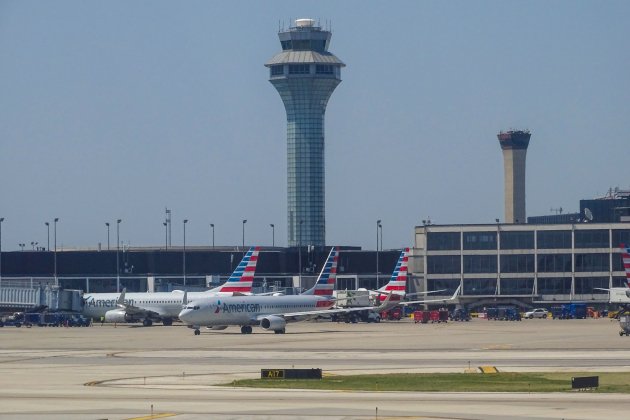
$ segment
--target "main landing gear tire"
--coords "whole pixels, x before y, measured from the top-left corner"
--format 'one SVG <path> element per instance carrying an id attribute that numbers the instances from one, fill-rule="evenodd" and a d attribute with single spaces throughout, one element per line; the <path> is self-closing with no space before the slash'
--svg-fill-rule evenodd
<path id="1" fill-rule="evenodd" d="M 274 330 L 274 333 L 277 334 L 285 334 L 286 330 L 284 328 L 280 330 Z"/>
<path id="2" fill-rule="evenodd" d="M 162 324 L 165 326 L 171 326 L 173 322 L 172 318 L 165 318 L 163 319 L 162 320 Z"/>
<path id="3" fill-rule="evenodd" d="M 199 329 L 195 329 L 194 332 L 194 334 L 195 336 L 200 335 L 200 331 Z"/>
<path id="4" fill-rule="evenodd" d="M 144 319 L 143 322 L 143 326 L 148 327 L 152 326 L 152 320 L 150 319 Z"/>
<path id="5" fill-rule="evenodd" d="M 241 329 L 241 333 L 244 334 L 251 334 L 252 332 L 252 327 L 250 326 L 242 326 Z"/>

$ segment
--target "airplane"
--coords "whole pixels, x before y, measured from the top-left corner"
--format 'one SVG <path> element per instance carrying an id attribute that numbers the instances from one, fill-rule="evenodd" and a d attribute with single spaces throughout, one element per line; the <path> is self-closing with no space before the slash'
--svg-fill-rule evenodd
<path id="1" fill-rule="evenodd" d="M 439 290 L 411 293 L 406 293 L 406 289 L 408 276 L 408 260 L 409 248 L 404 248 L 401 253 L 390 278 L 389 282 L 377 290 L 370 290 L 363 288 L 359 288 L 357 292 L 367 292 L 369 300 L 376 306 L 380 306 L 385 299 L 389 299 L 388 309 L 398 306 L 406 306 L 414 304 L 421 304 L 435 302 L 445 302 L 444 299 L 427 300 L 403 301 L 404 298 L 409 296 L 436 293 L 446 291 L 444 290 Z M 347 304 L 353 301 L 352 294 L 348 291 L 348 298 L 344 299 Z M 454 297 L 459 293 L 459 287 L 455 292 Z"/>
<path id="2" fill-rule="evenodd" d="M 600 288 L 596 288 L 594 289 L 609 291 L 609 303 L 615 303 L 625 305 L 623 306 L 630 304 L 630 247 L 622 243 L 620 245 L 622 260 L 626 275 L 626 287 Z"/>
<path id="3" fill-rule="evenodd" d="M 241 261 L 227 281 L 218 287 L 202 292 L 183 292 L 179 290 L 171 292 L 162 292 L 126 293 L 126 288 L 120 293 L 93 293 L 84 295 L 83 315 L 93 318 L 103 318 L 104 322 L 113 323 L 136 322 L 142 321 L 144 326 L 151 326 L 154 321 L 161 321 L 163 325 L 170 326 L 188 299 L 194 299 L 211 296 L 227 296 L 251 294 L 254 276 L 259 253 L 261 247 L 251 247 L 244 255 Z"/>
<path id="4" fill-rule="evenodd" d="M 216 330 L 222 330 L 231 325 L 241 326 L 241 334 L 252 334 L 252 326 L 259 326 L 264 330 L 270 330 L 277 334 L 285 334 L 287 322 L 292 322 L 320 317 L 327 317 L 334 314 L 370 310 L 381 311 L 391 307 L 390 300 L 393 295 L 391 291 L 379 307 L 369 306 L 350 308 L 341 308 L 331 309 L 335 302 L 332 296 L 337 273 L 338 253 L 337 248 L 332 248 L 314 287 L 299 295 L 293 296 L 251 296 L 209 297 L 189 302 L 179 315 L 180 320 L 195 330 L 194 335 L 200 335 L 200 326 L 206 326 Z"/>

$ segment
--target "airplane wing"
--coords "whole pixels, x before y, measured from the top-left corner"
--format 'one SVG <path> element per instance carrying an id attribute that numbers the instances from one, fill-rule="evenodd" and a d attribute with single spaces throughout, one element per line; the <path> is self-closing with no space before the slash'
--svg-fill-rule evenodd
<path id="1" fill-rule="evenodd" d="M 132 305 L 125 303 L 126 288 L 124 288 L 121 293 L 116 303 L 117 307 L 124 310 L 126 314 L 128 314 L 136 317 L 139 316 L 151 318 L 158 318 L 164 315 L 154 311 L 150 310 L 140 307 Z M 184 293 L 184 297 L 187 295 Z"/>
<path id="2" fill-rule="evenodd" d="M 453 295 L 449 298 L 445 299 L 435 299 L 411 301 L 403 301 L 395 302 L 396 305 L 407 306 L 407 305 L 418 304 L 433 303 L 451 301 L 455 299 L 459 293 L 461 288 L 461 284 L 455 291 Z"/>
<path id="3" fill-rule="evenodd" d="M 362 311 L 366 311 L 366 310 L 379 312 L 387 308 L 391 295 L 390 293 L 380 306 L 369 306 L 350 308 L 336 308 L 295 312 L 287 313 L 267 314 L 255 316 L 255 321 L 259 321 L 266 317 L 273 316 L 281 317 L 288 321 L 295 321 L 315 318 L 321 316 L 327 316 L 340 313 L 346 313 Z"/>

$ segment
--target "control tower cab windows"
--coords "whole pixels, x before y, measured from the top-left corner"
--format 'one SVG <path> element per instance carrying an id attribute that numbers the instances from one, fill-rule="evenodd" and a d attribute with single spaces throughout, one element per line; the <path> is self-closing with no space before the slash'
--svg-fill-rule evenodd
<path id="1" fill-rule="evenodd" d="M 284 72 L 283 65 L 276 65 L 271 67 L 271 74 L 272 76 L 283 75 Z"/>
<path id="2" fill-rule="evenodd" d="M 310 72 L 310 65 L 306 64 L 292 64 L 294 65 L 289 65 L 289 74 L 309 74 Z"/>

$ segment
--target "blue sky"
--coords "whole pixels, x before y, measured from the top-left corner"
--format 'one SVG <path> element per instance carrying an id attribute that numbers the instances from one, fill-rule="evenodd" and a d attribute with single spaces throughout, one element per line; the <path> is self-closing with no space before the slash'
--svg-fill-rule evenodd
<path id="1" fill-rule="evenodd" d="M 279 21 L 308 17 L 332 22 L 331 51 L 346 63 L 341 82 L 329 102 L 326 117 L 326 210 L 328 243 L 375 248 L 377 218 L 383 221 L 384 249 L 412 245 L 413 227 L 429 216 L 434 223 L 488 223 L 503 217 L 503 165 L 496 134 L 505 129 L 531 129 L 532 137 L 527 158 L 527 215 L 549 214 L 552 207 L 577 212 L 580 199 L 603 195 L 610 187 L 630 188 L 630 24 L 630 1 L 395 1 L 285 1 L 183 2 L 151 1 L 0 1 L 0 217 L 6 217 L 2 227 L 2 250 L 17 250 L 19 243 L 46 242 L 46 222 L 58 216 L 57 243 L 64 247 L 94 247 L 107 241 L 105 223 L 121 218 L 121 240 L 133 246 L 160 245 L 164 242 L 163 218 L 165 206 L 173 210 L 173 246 L 182 242 L 182 219 L 187 218 L 186 245 L 208 245 L 213 222 L 218 246 L 241 244 L 241 219 L 247 219 L 246 243 L 271 245 L 271 223 L 276 224 L 276 245 L 286 245 L 286 120 L 282 102 L 269 81 L 264 62 L 280 50 L 277 34 Z"/>

